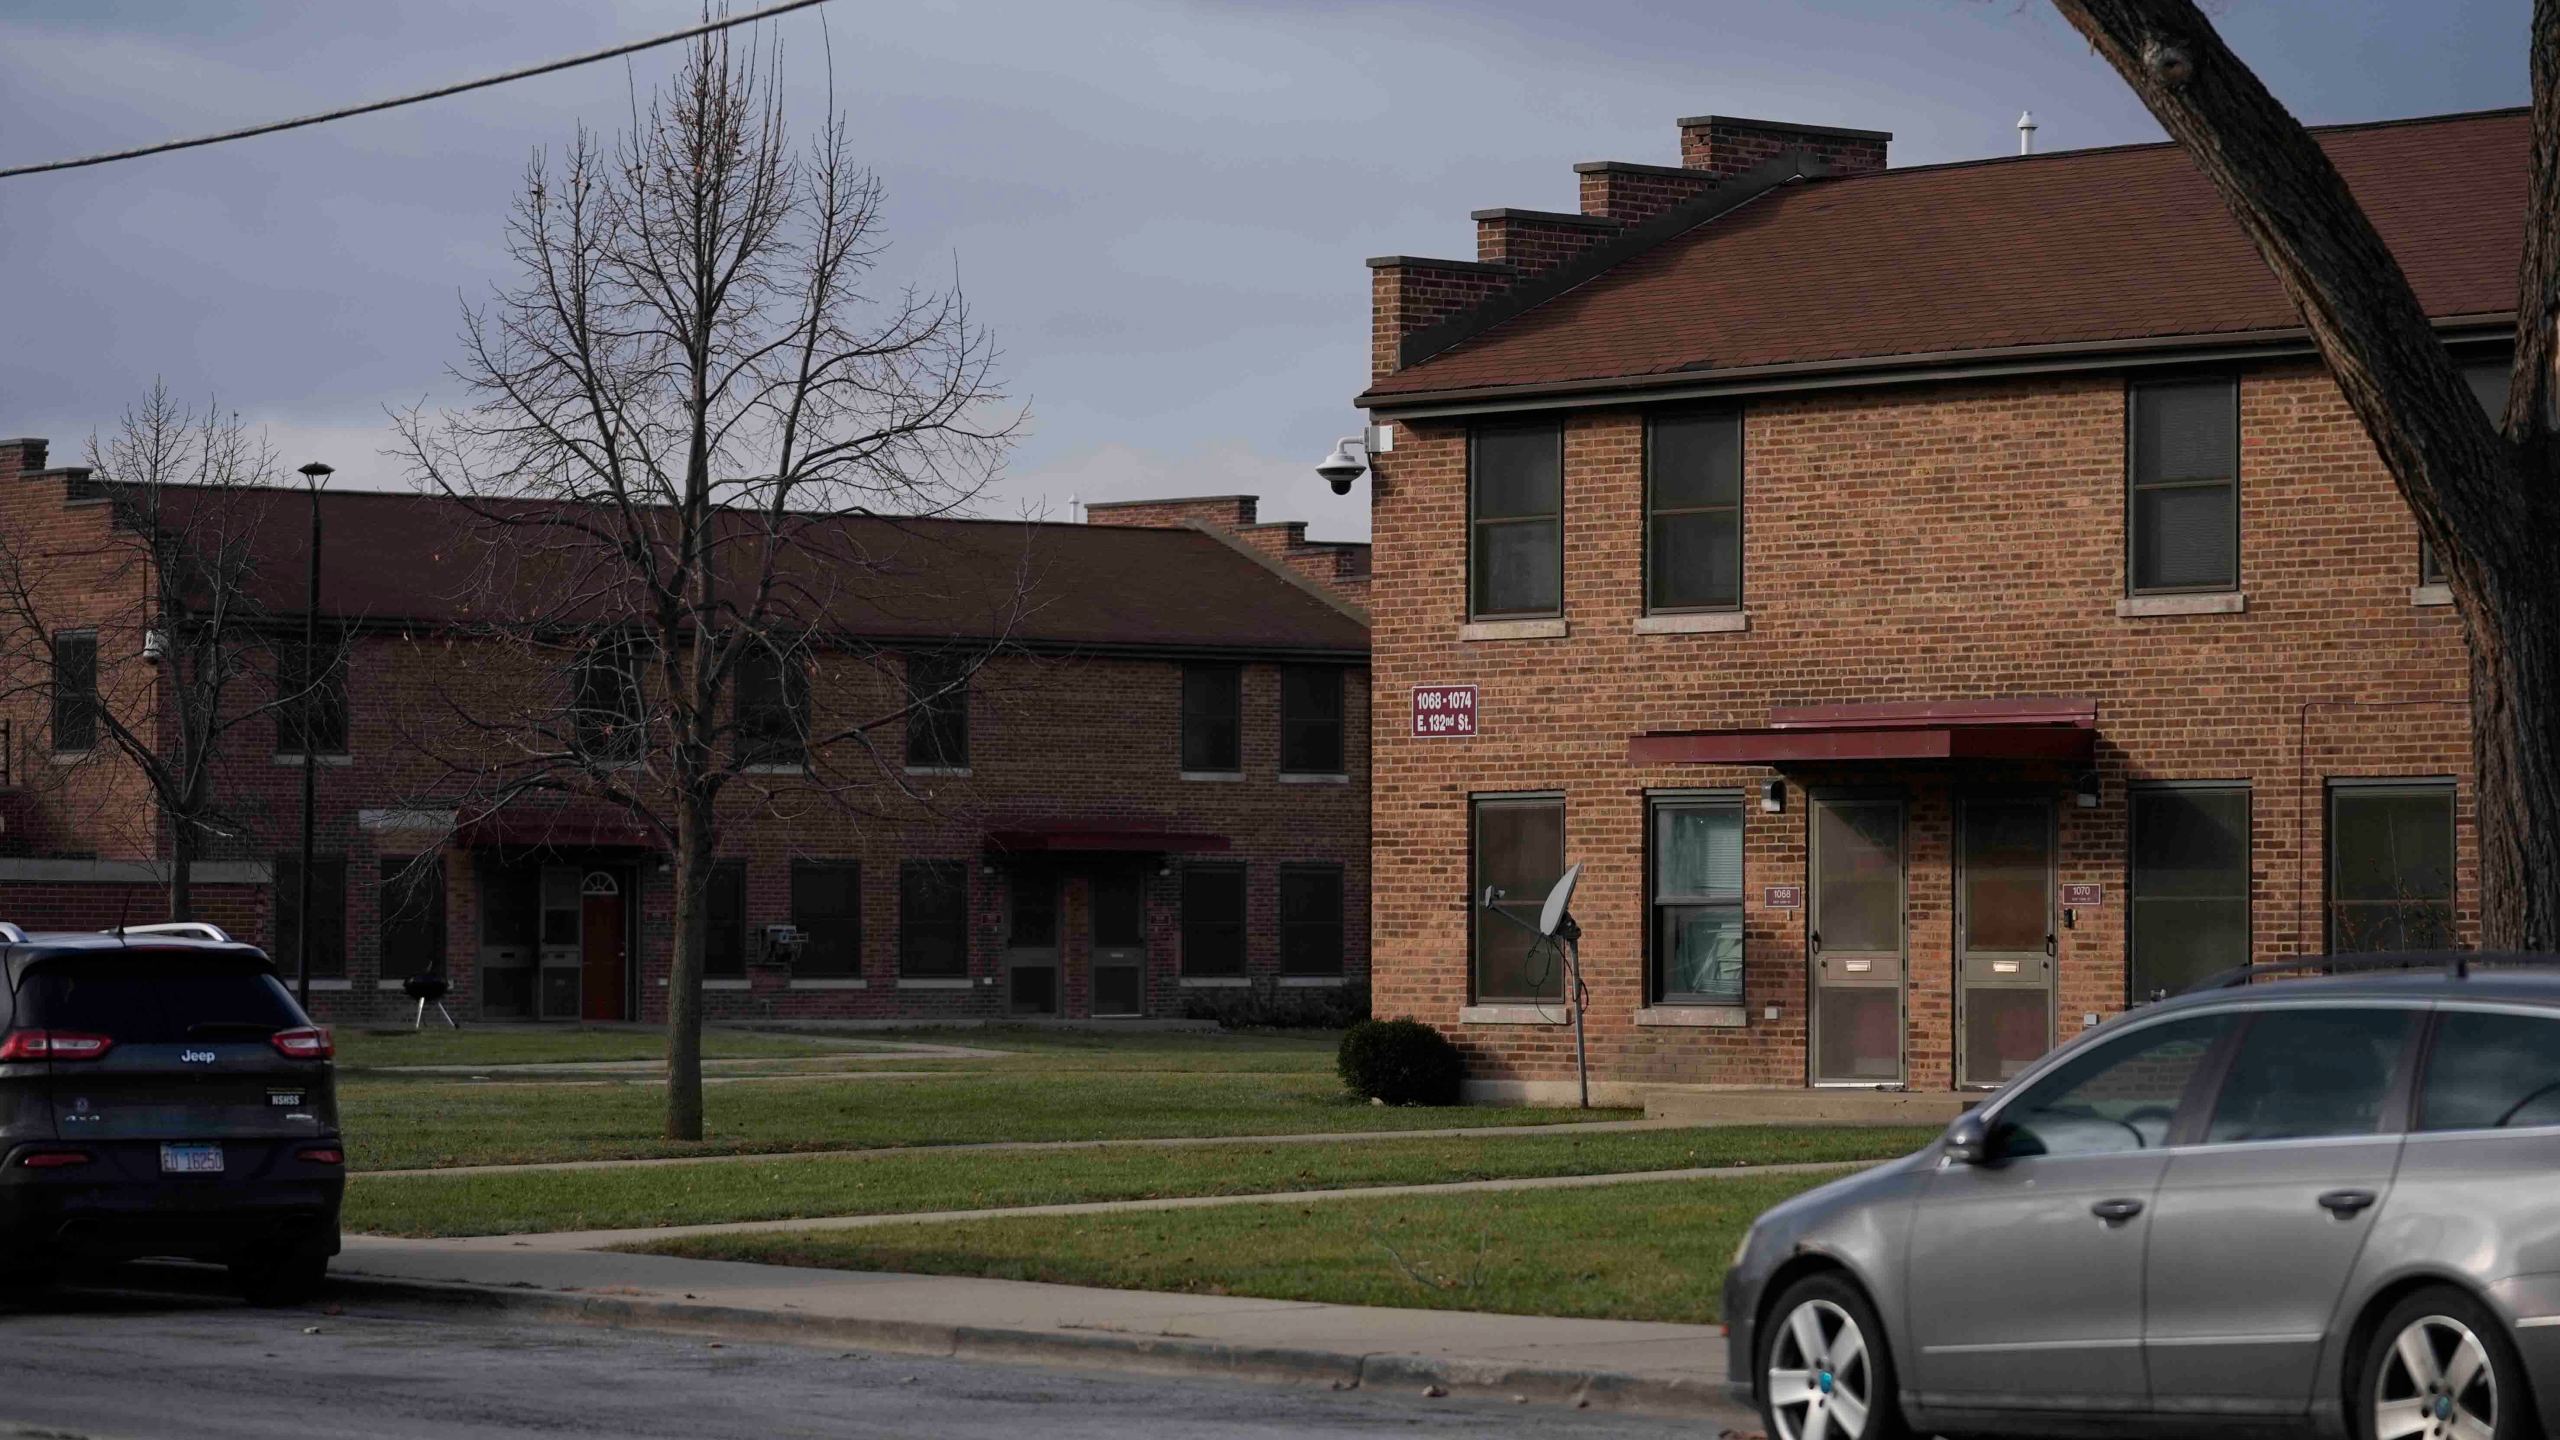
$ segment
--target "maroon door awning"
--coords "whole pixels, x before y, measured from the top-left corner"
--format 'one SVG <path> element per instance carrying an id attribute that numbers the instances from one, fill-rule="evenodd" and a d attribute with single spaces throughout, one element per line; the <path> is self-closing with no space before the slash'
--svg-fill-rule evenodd
<path id="1" fill-rule="evenodd" d="M 986 832 L 988 849 L 1008 853 L 1122 853 L 1223 852 L 1231 849 L 1228 837 L 1213 833 L 1182 831 L 1143 823 L 1069 820 L 1028 822 Z"/>
<path id="2" fill-rule="evenodd" d="M 519 802 L 462 822 L 456 829 L 455 843 L 465 848 L 580 849 L 614 848 L 655 850 L 662 848 L 649 828 L 626 813 L 601 804 L 533 805 Z"/>
<path id="3" fill-rule="evenodd" d="M 2095 755 L 2095 702 L 2079 699 L 2011 699 L 1997 700 L 1899 702 L 1771 708 L 1769 726 L 1753 729 L 1649 733 L 1630 737 L 1627 756 L 1630 764 L 1707 763 L 1781 766 L 1849 762 L 1977 760 L 2088 762 Z"/>

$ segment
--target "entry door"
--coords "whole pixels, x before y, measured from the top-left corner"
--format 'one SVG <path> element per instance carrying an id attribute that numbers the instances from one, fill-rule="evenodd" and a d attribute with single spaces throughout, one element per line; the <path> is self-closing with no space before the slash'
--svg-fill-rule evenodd
<path id="1" fill-rule="evenodd" d="M 1811 803 L 1812 889 L 1810 940 L 1813 960 L 1812 1079 L 1817 1084 L 1893 1084 L 1904 1079 L 1905 888 L 1902 803 L 1898 799 L 1828 798 Z"/>
<path id="2" fill-rule="evenodd" d="M 606 870 L 589 871 L 581 885 L 581 957 L 583 1018 L 591 1020 L 621 1020 L 627 1018 L 627 988 L 626 911 L 622 887 L 617 874 Z"/>
<path id="3" fill-rule="evenodd" d="M 1118 868 L 1096 873 L 1091 883 L 1091 1014 L 1096 1017 L 1134 1017 L 1144 1015 L 1146 944 L 1144 886 L 1141 874 L 1133 868 Z"/>
<path id="4" fill-rule="evenodd" d="M 1012 881 L 1007 946 L 1004 957 L 1008 1013 L 1025 1016 L 1050 1016 L 1059 1013 L 1058 887 L 1055 875 L 1045 872 L 1016 873 Z"/>
<path id="5" fill-rule="evenodd" d="M 2041 798 L 1970 799 L 1961 805 L 1957 886 L 1959 1085 L 1990 1088 L 2011 1079 L 2051 1048 L 2054 1024 L 2055 814 L 2051 801 Z"/>

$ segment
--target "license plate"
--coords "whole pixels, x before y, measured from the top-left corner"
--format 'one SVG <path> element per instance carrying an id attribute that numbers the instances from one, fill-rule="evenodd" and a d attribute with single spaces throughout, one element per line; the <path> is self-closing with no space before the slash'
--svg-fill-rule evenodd
<path id="1" fill-rule="evenodd" d="M 163 1173 L 201 1174 L 222 1172 L 224 1167 L 223 1149 L 219 1144 L 177 1144 L 165 1143 L 160 1147 Z"/>

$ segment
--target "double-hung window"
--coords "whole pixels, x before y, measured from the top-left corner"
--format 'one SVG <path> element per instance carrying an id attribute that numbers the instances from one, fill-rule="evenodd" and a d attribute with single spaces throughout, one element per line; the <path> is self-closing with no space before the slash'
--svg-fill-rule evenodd
<path id="1" fill-rule="evenodd" d="M 379 862 L 378 902 L 380 957 L 379 975 L 384 980 L 401 980 L 438 971 L 445 956 L 447 915 L 444 871 L 441 860 L 431 857 L 383 857 Z"/>
<path id="2" fill-rule="evenodd" d="M 346 862 L 343 857 L 320 856 L 314 859 L 310 877 L 309 911 L 311 928 L 308 973 L 312 978 L 339 979 L 346 975 Z M 272 899 L 275 954 L 279 965 L 292 972 L 301 963 L 299 920 L 303 879 L 299 854 L 287 853 L 274 858 Z"/>
<path id="3" fill-rule="evenodd" d="M 97 669 L 97 635 L 92 631 L 58 633 L 52 639 L 51 713 L 52 747 L 55 754 L 69 755 L 87 753 L 96 747 L 98 700 Z"/>
<path id="4" fill-rule="evenodd" d="M 1559 796 L 1478 797 L 1472 807 L 1473 863 L 1468 911 L 1473 915 L 1472 978 L 1475 999 L 1481 1002 L 1559 1002 L 1565 993 L 1565 964 L 1557 943 L 1540 939 L 1533 931 L 1544 901 L 1565 868 L 1565 803 Z M 1488 887 L 1499 891 L 1490 910 L 1478 903 Z"/>
<path id="5" fill-rule="evenodd" d="M 1563 533 L 1562 528 L 1563 440 L 1560 422 L 1479 426 L 1471 432 L 1469 450 L 1471 618 L 1479 620 L 1555 617 L 1562 614 Z"/>
<path id="6" fill-rule="evenodd" d="M 810 691 L 808 671 L 802 655 L 758 641 L 752 641 L 738 657 L 734 675 L 736 748 L 742 766 L 795 769 L 805 765 L 810 724 Z"/>
<path id="7" fill-rule="evenodd" d="M 1307 863 L 1280 866 L 1278 891 L 1282 973 L 1287 975 L 1334 976 L 1342 974 L 1344 955 L 1344 870 L 1340 864 Z"/>
<path id="8" fill-rule="evenodd" d="M 2500 422 L 2506 408 L 2511 382 L 2511 362 L 2503 359 L 2468 363 L 2461 366 L 2460 375 L 2494 426 Z M 2442 585 L 2447 579 L 2438 555 L 2422 536 L 2420 544 L 2419 578 L 2422 585 Z"/>
<path id="9" fill-rule="evenodd" d="M 908 769 L 938 770 L 967 768 L 970 764 L 968 715 L 971 666 L 969 656 L 917 653 L 906 658 L 907 687 L 910 699 L 905 762 Z"/>
<path id="10" fill-rule="evenodd" d="M 2128 574 L 2133 594 L 2233 591 L 2239 588 L 2239 436 L 2237 380 L 2225 377 L 2136 383 L 2129 392 Z"/>
<path id="11" fill-rule="evenodd" d="M 2329 951 L 2334 954 L 2378 951 L 2443 949 L 2453 944 L 2454 886 L 2454 784 L 2449 781 L 2335 781 L 2328 793 Z"/>
<path id="12" fill-rule="evenodd" d="M 1738 1005 L 1743 1002 L 1742 801 L 1738 792 L 1708 796 L 1656 798 L 1652 803 L 1650 966 L 1652 1003 Z"/>
<path id="13" fill-rule="evenodd" d="M 1345 773 L 1343 671 L 1334 666 L 1286 666 L 1280 672 L 1280 770 L 1283 774 L 1333 776 Z"/>
<path id="14" fill-rule="evenodd" d="M 1183 666 L 1180 725 L 1180 769 L 1184 774 L 1217 776 L 1241 773 L 1242 667 L 1233 664 L 1202 664 Z"/>
<path id="15" fill-rule="evenodd" d="M 745 865 L 742 861 L 715 861 L 710 872 L 704 900 L 705 930 L 703 973 L 707 976 L 730 978 L 742 977 L 746 974 Z"/>
<path id="16" fill-rule="evenodd" d="M 646 736 L 642 686 L 640 641 L 626 634 L 602 638 L 578 657 L 573 678 L 573 729 L 579 752 L 590 764 L 607 767 L 633 764 L 640 760 Z"/>
<path id="17" fill-rule="evenodd" d="M 1183 866 L 1180 895 L 1181 975 L 1186 978 L 1230 978 L 1245 976 L 1247 957 L 1247 871 L 1243 864 L 1223 862 L 1194 862 Z"/>
<path id="18" fill-rule="evenodd" d="M 2250 791 L 2242 784 L 2182 784 L 2136 787 L 2129 794 L 2131 833 L 2129 994 L 2137 1002 L 2180 991 L 2208 975 L 2249 963 L 2251 954 L 2250 865 Z"/>
<path id="19" fill-rule="evenodd" d="M 960 860 L 905 860 L 900 865 L 899 974 L 906 979 L 964 979 L 968 973 L 968 863 Z"/>
<path id="20" fill-rule="evenodd" d="M 278 646 L 276 671 L 275 754 L 285 756 L 339 756 L 347 753 L 348 705 L 345 684 L 345 646 L 337 640 L 322 637 L 307 648 L 297 641 Z"/>
<path id="21" fill-rule="evenodd" d="M 814 977 L 858 977 L 861 973 L 860 863 L 850 860 L 799 860 L 791 866 L 792 924 L 804 934 L 804 947 L 794 967 L 796 975 Z"/>
<path id="22" fill-rule="evenodd" d="M 1648 422 L 1646 441 L 1646 606 L 1648 613 L 1733 610 L 1742 605 L 1742 422 L 1737 412 L 1661 415 Z"/>

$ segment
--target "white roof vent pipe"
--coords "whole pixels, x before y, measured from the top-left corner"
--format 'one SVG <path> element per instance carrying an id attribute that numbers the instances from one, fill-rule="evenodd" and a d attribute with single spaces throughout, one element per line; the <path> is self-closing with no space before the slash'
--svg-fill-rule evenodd
<path id="1" fill-rule="evenodd" d="M 2019 135 L 2019 154 L 2026 155 L 2034 153 L 2034 136 L 2038 126 L 2031 111 L 2022 111 L 2016 125 Z"/>

